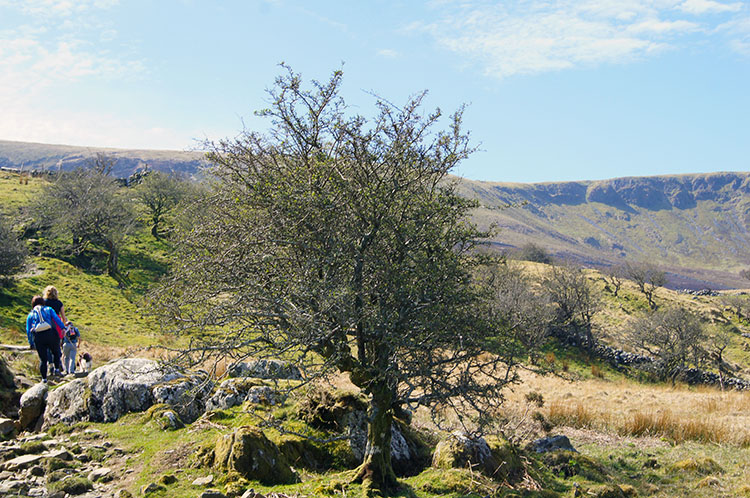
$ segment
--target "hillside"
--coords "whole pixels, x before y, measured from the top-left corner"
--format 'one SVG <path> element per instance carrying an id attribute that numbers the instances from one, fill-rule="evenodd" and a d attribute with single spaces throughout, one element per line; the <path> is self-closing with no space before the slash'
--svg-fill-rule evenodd
<path id="1" fill-rule="evenodd" d="M 673 288 L 747 288 L 748 282 L 737 275 L 750 261 L 750 172 L 729 172 L 723 173 L 621 178 L 599 181 L 526 184 L 496 183 L 461 179 L 458 190 L 465 196 L 477 199 L 481 205 L 474 217 L 483 226 L 494 224 L 500 229 L 493 241 L 495 248 L 512 250 L 532 241 L 559 257 L 576 259 L 588 266 L 606 266 L 628 260 L 647 260 L 661 265 L 669 271 L 669 286 Z M 100 152 L 117 159 L 114 174 L 124 178 L 147 165 L 152 169 L 196 176 L 207 163 L 198 152 L 112 149 L 4 141 L 0 140 L 0 167 L 42 170 L 75 168 Z"/>
<path id="2" fill-rule="evenodd" d="M 633 178 L 559 183 L 525 184 L 492 183 L 462 179 L 459 188 L 465 196 L 477 199 L 482 204 L 475 217 L 483 225 L 495 224 L 500 230 L 494 241 L 499 248 L 516 248 L 531 242 L 544 247 L 557 256 L 574 258 L 589 266 L 605 266 L 626 260 L 647 260 L 663 266 L 670 271 L 670 286 L 674 288 L 740 288 L 748 286 L 736 273 L 750 261 L 750 173 L 738 172 Z"/>
<path id="3" fill-rule="evenodd" d="M 206 163 L 201 152 L 158 150 L 142 150 L 43 144 L 0 140 L 0 167 L 29 170 L 43 170 L 72 169 L 81 166 L 101 152 L 117 160 L 112 174 L 121 177 L 127 177 L 147 165 L 152 169 L 167 172 L 175 172 L 194 177 Z"/>

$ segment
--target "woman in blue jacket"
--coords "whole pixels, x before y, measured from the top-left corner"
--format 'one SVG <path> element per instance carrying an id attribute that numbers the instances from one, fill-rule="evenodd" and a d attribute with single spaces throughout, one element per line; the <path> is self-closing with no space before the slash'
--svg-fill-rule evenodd
<path id="1" fill-rule="evenodd" d="M 45 299 L 41 296 L 35 296 L 32 300 L 32 309 L 27 318 L 26 325 L 27 337 L 31 348 L 36 350 L 40 360 L 40 372 L 44 383 L 47 383 L 47 374 L 48 352 L 51 352 L 54 364 L 56 375 L 60 375 L 62 367 L 61 363 L 60 336 L 56 330 L 55 325 L 59 326 L 59 330 L 65 330 L 65 326 L 53 309 L 45 305 Z"/>

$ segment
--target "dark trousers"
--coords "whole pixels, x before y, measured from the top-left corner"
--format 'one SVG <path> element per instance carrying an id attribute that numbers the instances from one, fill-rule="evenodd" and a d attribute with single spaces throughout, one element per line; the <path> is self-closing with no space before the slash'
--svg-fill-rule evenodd
<path id="1" fill-rule="evenodd" d="M 36 333 L 34 340 L 36 350 L 40 360 L 40 373 L 43 379 L 47 379 L 47 367 L 49 354 L 51 354 L 55 369 L 59 371 L 62 369 L 61 360 L 60 340 L 58 335 L 54 328 L 43 332 Z"/>

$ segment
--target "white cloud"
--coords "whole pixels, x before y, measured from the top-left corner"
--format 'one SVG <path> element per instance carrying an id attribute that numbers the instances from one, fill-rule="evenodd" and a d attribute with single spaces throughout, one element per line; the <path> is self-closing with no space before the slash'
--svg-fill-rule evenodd
<path id="1" fill-rule="evenodd" d="M 685 0 L 679 7 L 679 9 L 685 12 L 696 15 L 711 13 L 734 12 L 741 10 L 742 6 L 742 2 L 728 3 L 723 3 L 711 0 Z"/>
<path id="2" fill-rule="evenodd" d="M 724 33 L 728 36 L 730 47 L 737 53 L 750 57 L 750 16 L 745 16 L 728 22 L 721 25 L 717 28 L 717 32 Z"/>
<path id="3" fill-rule="evenodd" d="M 394 58 L 398 57 L 399 53 L 394 50 L 390 49 L 381 49 L 377 51 L 377 55 L 381 57 L 388 58 Z"/>
<path id="4" fill-rule="evenodd" d="M 662 21 L 655 19 L 651 19 L 629 26 L 627 30 L 632 33 L 652 33 L 687 32 L 699 30 L 700 26 L 696 23 L 682 20 L 672 21 Z"/>
<path id="5" fill-rule="evenodd" d="M 734 12 L 742 6 L 737 3 L 722 3 L 709 0 L 518 0 L 499 3 L 486 0 L 465 0 L 460 2 L 436 2 L 432 4 L 439 17 L 437 21 L 410 24 L 409 30 L 429 33 L 440 45 L 481 65 L 488 74 L 501 78 L 519 74 L 531 74 L 589 65 L 624 63 L 652 56 L 665 50 L 677 48 L 683 43 L 688 43 L 691 36 L 707 36 L 716 26 L 702 14 Z M 687 19 L 681 18 L 690 13 L 691 17 Z"/>

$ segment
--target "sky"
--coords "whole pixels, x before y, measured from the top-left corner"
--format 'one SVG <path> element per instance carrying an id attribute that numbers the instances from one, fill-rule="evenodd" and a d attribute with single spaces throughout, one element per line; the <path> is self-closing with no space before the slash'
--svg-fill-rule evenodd
<path id="1" fill-rule="evenodd" d="M 267 92 L 285 61 L 305 79 L 326 80 L 334 70 L 344 67 L 342 94 L 353 111 L 371 117 L 375 93 L 396 104 L 427 89 L 426 111 L 438 107 L 448 114 L 467 103 L 464 122 L 479 150 L 458 166 L 456 173 L 472 179 L 509 182 L 589 180 L 631 176 L 750 170 L 750 0 L 433 0 L 429 1 L 341 0 L 0 0 L 0 139 L 101 147 L 194 150 L 204 141 L 236 136 L 244 128 L 263 132 L 269 124 L 253 112 L 267 106 Z"/>

